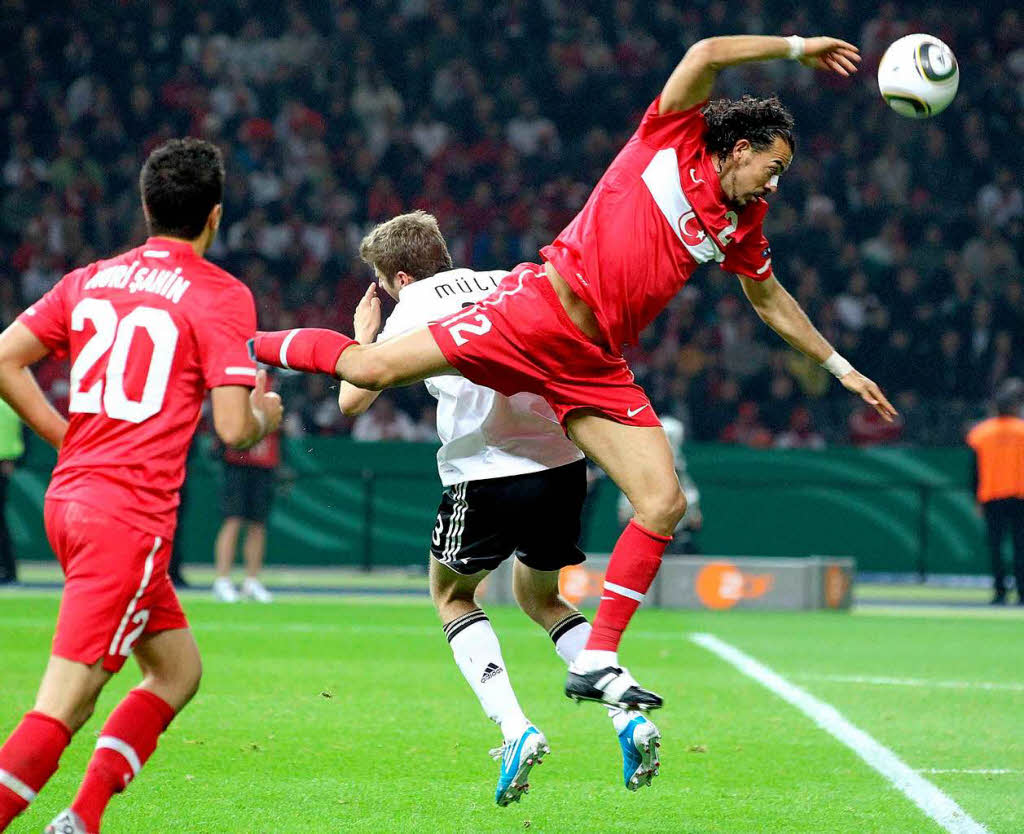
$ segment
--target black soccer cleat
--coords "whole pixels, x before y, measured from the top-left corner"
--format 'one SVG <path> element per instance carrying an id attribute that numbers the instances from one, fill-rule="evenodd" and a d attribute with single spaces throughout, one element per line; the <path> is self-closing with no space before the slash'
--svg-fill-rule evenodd
<path id="1" fill-rule="evenodd" d="M 565 687 L 566 696 L 578 702 L 586 700 L 598 702 L 624 709 L 650 710 L 660 708 L 663 704 L 663 699 L 658 695 L 641 687 L 625 668 L 610 666 L 583 673 L 569 671 Z"/>

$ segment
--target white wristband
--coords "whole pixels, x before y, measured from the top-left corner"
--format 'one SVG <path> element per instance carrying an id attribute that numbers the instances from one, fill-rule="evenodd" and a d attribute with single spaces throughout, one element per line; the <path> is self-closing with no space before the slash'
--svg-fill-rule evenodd
<path id="1" fill-rule="evenodd" d="M 791 60 L 797 60 L 804 56 L 805 52 L 805 43 L 804 38 L 794 35 L 784 38 L 789 43 L 787 58 Z"/>
<path id="2" fill-rule="evenodd" d="M 838 380 L 853 370 L 852 364 L 837 352 L 834 351 L 820 366 L 832 373 Z"/>

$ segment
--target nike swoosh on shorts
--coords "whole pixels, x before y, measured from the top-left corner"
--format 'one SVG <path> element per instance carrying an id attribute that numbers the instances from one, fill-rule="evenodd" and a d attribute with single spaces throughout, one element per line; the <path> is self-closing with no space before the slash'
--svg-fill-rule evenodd
<path id="1" fill-rule="evenodd" d="M 641 412 L 645 409 L 649 407 L 649 403 L 645 405 L 635 409 L 627 409 L 627 417 L 631 418 L 635 416 Z"/>

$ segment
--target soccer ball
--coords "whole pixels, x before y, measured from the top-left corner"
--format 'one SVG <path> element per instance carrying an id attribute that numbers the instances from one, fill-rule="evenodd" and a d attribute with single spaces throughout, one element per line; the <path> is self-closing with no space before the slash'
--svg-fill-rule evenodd
<path id="1" fill-rule="evenodd" d="M 891 108 L 902 116 L 920 119 L 939 114 L 950 104 L 958 89 L 959 73 L 957 61 L 948 46 L 939 39 L 927 34 L 911 34 L 897 40 L 889 46 L 882 58 L 878 70 L 878 83 L 881 94 Z"/>

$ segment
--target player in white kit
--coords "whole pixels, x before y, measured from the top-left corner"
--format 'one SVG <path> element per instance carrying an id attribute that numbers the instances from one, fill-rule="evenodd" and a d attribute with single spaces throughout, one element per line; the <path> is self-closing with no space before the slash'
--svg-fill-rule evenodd
<path id="1" fill-rule="evenodd" d="M 502 807 L 520 799 L 528 786 L 529 771 L 549 750 L 546 739 L 526 718 L 512 689 L 499 644 L 487 616 L 475 601 L 475 589 L 491 570 L 513 555 L 514 594 L 524 612 L 548 631 L 558 654 L 568 665 L 585 646 L 591 629 L 585 617 L 558 594 L 559 569 L 585 560 L 578 546 L 581 511 L 586 492 L 585 456 L 566 437 L 549 405 L 540 397 L 526 392 L 507 397 L 455 375 L 426 378 L 427 391 L 438 400 L 437 427 L 442 444 L 436 458 L 444 491 L 431 541 L 430 589 L 456 662 L 489 717 L 500 725 L 505 743 L 491 753 L 502 761 L 495 799 Z M 492 293 L 508 272 L 455 269 L 434 217 L 421 211 L 399 216 L 375 227 L 362 242 L 361 256 L 374 270 L 381 288 L 399 302 L 381 331 L 380 301 L 374 284 L 369 287 L 355 313 L 355 337 L 362 343 L 391 339 L 478 302 Z M 624 783 L 632 791 L 649 784 L 658 771 L 658 729 L 638 712 L 609 708 L 624 756 Z M 338 404 L 348 416 L 366 411 L 380 394 L 342 382 Z"/>

